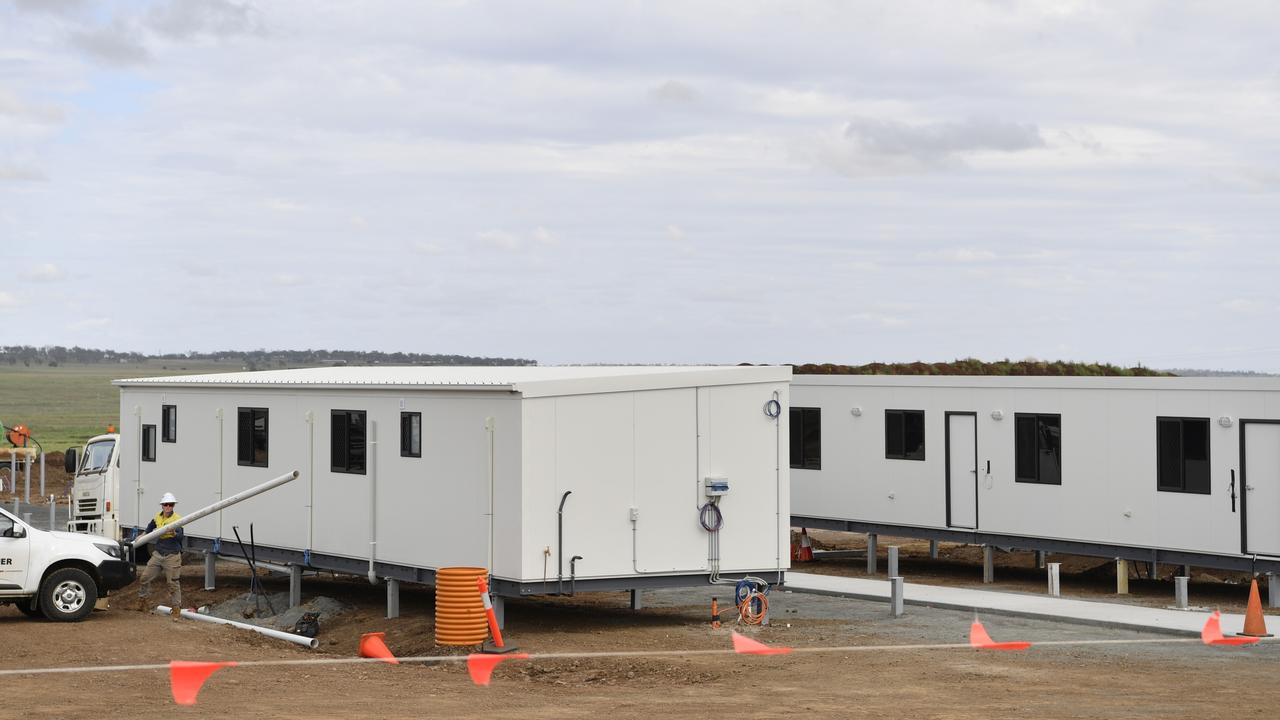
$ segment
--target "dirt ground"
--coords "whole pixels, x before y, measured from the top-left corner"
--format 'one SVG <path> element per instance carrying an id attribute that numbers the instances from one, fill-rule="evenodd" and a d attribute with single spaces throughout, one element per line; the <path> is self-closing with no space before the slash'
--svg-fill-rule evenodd
<path id="1" fill-rule="evenodd" d="M 704 588 L 644 592 L 644 609 L 631 611 L 624 592 L 507 601 L 507 637 L 528 653 L 607 653 L 621 651 L 669 651 L 671 655 L 510 661 L 497 668 L 491 687 L 474 686 L 462 665 L 317 665 L 225 668 L 208 679 L 195 707 L 174 707 L 165 670 L 119 670 L 98 673 L 0 677 L 0 716 L 30 718 L 129 716 L 273 718 L 575 717 L 769 717 L 799 713 L 820 717 L 963 719 L 1017 716 L 1041 718 L 1131 718 L 1274 717 L 1280 696 L 1280 642 L 1244 648 L 1206 647 L 1197 641 L 1036 647 L 1023 652 L 976 651 L 969 648 L 809 652 L 770 656 L 692 655 L 681 652 L 730 649 L 732 622 L 715 631 L 707 623 L 712 595 L 725 602 L 732 588 Z M 400 619 L 385 620 L 385 589 L 354 579 L 319 577 L 304 581 L 304 596 L 330 596 L 356 608 L 321 626 L 321 649 L 312 652 L 239 630 L 113 608 L 71 625 L 29 620 L 9 605 L 0 609 L 0 669 L 165 663 L 171 660 L 262 660 L 355 657 L 360 633 L 385 630 L 387 645 L 400 657 L 465 652 L 434 646 L 431 589 L 402 585 Z M 972 614 L 910 606 L 904 618 L 890 619 L 885 604 L 774 590 L 770 597 L 771 626 L 738 629 L 766 644 L 799 648 L 894 646 L 966 642 Z M 1162 640 L 1170 637 L 991 615 L 982 619 L 995 640 Z M 903 542 L 903 573 L 911 580 L 983 586 L 972 547 L 944 545 L 940 561 L 927 560 L 927 545 Z M 219 590 L 204 592 L 199 562 L 184 567 L 185 605 L 210 604 L 246 592 L 248 575 L 241 566 L 220 563 Z M 1064 562 L 1063 595 L 1115 600 L 1113 579 L 1100 570 L 1065 573 L 1100 561 L 1055 558 Z M 1043 578 L 1031 559 L 1002 554 L 995 589 L 1042 592 Z M 1245 591 L 1242 586 L 1201 580 L 1191 590 L 1193 604 L 1221 605 Z M 1136 581 L 1126 602 L 1170 604 L 1171 582 Z M 856 575 L 865 573 L 865 559 L 808 563 L 798 570 Z M 821 544 L 856 546 L 860 536 L 818 534 Z M 286 589 L 287 580 L 267 580 L 268 590 Z"/>

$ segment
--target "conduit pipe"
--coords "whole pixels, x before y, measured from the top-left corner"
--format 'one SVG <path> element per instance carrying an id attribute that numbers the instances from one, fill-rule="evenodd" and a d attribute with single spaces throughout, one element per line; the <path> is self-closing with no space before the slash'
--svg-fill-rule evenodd
<path id="1" fill-rule="evenodd" d="M 136 547 L 142 546 L 163 534 L 170 532 L 227 507 L 233 505 L 296 479 L 299 474 L 298 470 L 293 471 L 278 477 L 207 506 L 181 518 L 175 522 L 136 537 L 129 543 Z"/>
<path id="2" fill-rule="evenodd" d="M 317 639 L 303 636 L 250 624 L 220 618 L 183 609 L 181 613 L 181 617 L 216 624 L 223 624 L 252 631 L 270 637 L 314 649 L 318 648 L 319 643 Z M 172 612 L 170 606 L 160 605 L 153 610 L 157 614 L 168 615 Z"/>

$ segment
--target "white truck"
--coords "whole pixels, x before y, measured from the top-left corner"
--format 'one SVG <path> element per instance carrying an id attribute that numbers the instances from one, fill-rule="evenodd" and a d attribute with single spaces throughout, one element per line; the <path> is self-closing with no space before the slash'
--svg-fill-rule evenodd
<path id="1" fill-rule="evenodd" d="M 125 548 L 115 539 L 99 535 L 38 530 L 0 507 L 0 604 L 14 603 L 24 614 L 33 617 L 41 615 L 51 620 L 68 622 L 81 620 L 92 611 L 99 597 L 133 582 L 136 572 L 134 564 L 126 559 Z"/>
<path id="2" fill-rule="evenodd" d="M 120 438 L 118 434 L 110 433 L 96 436 L 89 439 L 80 453 L 73 447 L 66 451 L 64 466 L 67 473 L 73 475 L 73 482 L 70 512 L 67 530 L 71 532 L 95 534 L 119 540 L 118 507 L 120 484 Z"/>

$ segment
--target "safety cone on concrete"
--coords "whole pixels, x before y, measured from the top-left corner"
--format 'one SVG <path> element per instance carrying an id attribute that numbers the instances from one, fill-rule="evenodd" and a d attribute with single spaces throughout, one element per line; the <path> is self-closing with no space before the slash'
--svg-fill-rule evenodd
<path id="1" fill-rule="evenodd" d="M 802 528 L 799 539 L 799 548 L 796 557 L 797 562 L 811 562 L 814 560 L 812 547 L 810 538 L 807 534 L 807 528 Z"/>
<path id="2" fill-rule="evenodd" d="M 1251 583 L 1250 593 L 1247 606 L 1243 631 L 1237 635 L 1249 637 L 1269 637 L 1273 636 L 1266 631 L 1257 579 L 1255 577 Z"/>

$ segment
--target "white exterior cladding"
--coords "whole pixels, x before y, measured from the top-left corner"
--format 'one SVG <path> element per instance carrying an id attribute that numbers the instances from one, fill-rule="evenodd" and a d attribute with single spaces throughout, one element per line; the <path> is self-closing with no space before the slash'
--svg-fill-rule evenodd
<path id="1" fill-rule="evenodd" d="M 792 512 L 796 519 L 819 518 L 937 529 L 958 528 L 988 533 L 1223 555 L 1280 556 L 1280 380 L 1263 378 L 1130 378 L 851 376 L 794 376 L 791 406 L 821 408 L 821 470 L 792 468 Z M 1157 490 L 1157 418 L 1207 418 L 1209 445 L 1209 494 Z M 1015 417 L 1018 413 L 1060 415 L 1061 485 L 1015 482 Z M 886 410 L 925 411 L 925 459 L 921 461 L 886 458 Z M 951 489 L 958 497 L 948 501 L 948 463 L 951 467 Z"/>
<path id="2" fill-rule="evenodd" d="M 376 476 L 377 562 L 424 568 L 489 565 L 490 464 L 493 468 L 492 572 L 497 579 L 554 586 L 560 551 L 566 583 L 574 555 L 578 581 L 645 575 L 707 575 L 708 537 L 698 520 L 705 476 L 728 477 L 732 491 L 722 498 L 721 573 L 759 572 L 786 568 L 789 503 L 786 413 L 775 421 L 764 413 L 764 404 L 775 397 L 786 407 L 791 373 L 787 367 L 376 367 L 326 368 L 121 380 L 121 525 L 145 526 L 164 492 L 174 492 L 188 512 L 295 468 L 302 474 L 299 480 L 188 526 L 189 535 L 234 541 L 233 525 L 247 543 L 250 522 L 258 545 L 359 559 L 370 557 L 371 483 Z M 370 437 L 376 423 L 378 444 L 369 443 L 365 475 L 332 471 L 329 463 L 332 410 L 366 411 Z M 268 467 L 250 467 L 237 463 L 237 409 L 268 409 Z M 421 457 L 401 457 L 400 413 L 421 413 Z M 162 409 L 166 404 L 177 407 L 177 442 L 162 442 Z M 141 426 L 156 425 L 156 460 L 140 460 Z M 564 491 L 572 491 L 563 507 L 563 548 L 557 543 L 557 510 Z M 486 419 L 493 418 L 492 453 Z"/>

